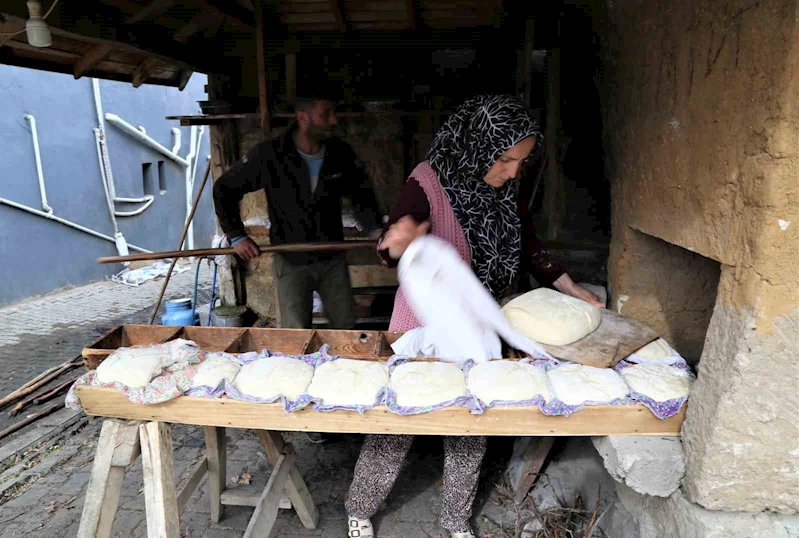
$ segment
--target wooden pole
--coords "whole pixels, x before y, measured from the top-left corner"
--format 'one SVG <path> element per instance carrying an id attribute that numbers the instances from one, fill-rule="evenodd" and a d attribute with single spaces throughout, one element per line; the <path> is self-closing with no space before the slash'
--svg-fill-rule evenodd
<path id="1" fill-rule="evenodd" d="M 556 240 L 562 221 L 563 213 L 563 181 L 558 160 L 559 142 L 558 138 L 560 119 L 560 49 L 553 49 L 548 59 L 548 86 L 546 140 L 547 182 L 545 192 L 544 210 L 547 224 L 545 237 L 549 240 Z"/>
<path id="2" fill-rule="evenodd" d="M 59 410 L 64 408 L 63 402 L 54 405 L 30 416 L 1 431 L 0 432 L 0 439 L 2 439 L 9 435 L 38 420 Z"/>
<path id="3" fill-rule="evenodd" d="M 210 175 L 211 165 L 210 160 L 205 171 L 203 179 L 196 194 L 192 207 L 184 225 L 177 247 L 178 251 L 181 248 L 185 240 L 189 226 L 192 221 L 203 192 L 208 179 Z M 167 286 L 171 277 L 172 272 L 178 260 L 178 256 L 174 256 L 162 285 L 158 298 L 149 318 L 148 324 L 152 324 L 159 308 Z M 190 251 L 181 251 L 185 253 Z M 100 262 L 104 264 L 109 262 Z"/>
<path id="4" fill-rule="evenodd" d="M 376 248 L 376 240 L 348 240 L 343 242 L 297 243 L 263 246 L 259 247 L 261 253 L 297 253 L 320 252 L 345 252 L 351 250 L 370 248 Z M 235 253 L 235 248 L 230 247 L 226 248 L 214 248 L 187 250 L 183 250 L 149 253 L 144 253 L 125 256 L 101 257 L 96 260 L 100 263 L 116 263 L 130 261 L 145 261 L 172 258 L 208 256 L 231 255 Z"/>
<path id="5" fill-rule="evenodd" d="M 259 99 L 259 113 L 261 129 L 264 135 L 269 136 L 271 129 L 269 114 L 269 100 L 268 81 L 266 75 L 265 36 L 265 25 L 263 0 L 255 0 L 256 44 L 257 75 L 258 79 Z"/>

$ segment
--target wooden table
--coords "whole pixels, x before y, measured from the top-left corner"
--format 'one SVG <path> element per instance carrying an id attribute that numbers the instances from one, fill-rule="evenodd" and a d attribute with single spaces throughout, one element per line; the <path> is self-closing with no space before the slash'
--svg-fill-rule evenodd
<path id="1" fill-rule="evenodd" d="M 491 408 L 478 416 L 459 406 L 413 416 L 399 416 L 380 406 L 362 414 L 347 411 L 317 412 L 310 407 L 287 414 L 279 404 L 257 404 L 225 398 L 180 397 L 157 405 L 137 405 L 115 390 L 83 386 L 76 390 L 87 415 L 107 417 L 102 427 L 78 534 L 78 538 L 108 537 L 118 505 L 126 466 L 142 455 L 148 537 L 179 538 L 179 516 L 196 486 L 208 475 L 212 521 L 219 522 L 225 505 L 255 507 L 244 538 L 267 537 L 281 508 L 295 510 L 306 529 L 316 528 L 318 513 L 308 489 L 295 465 L 296 457 L 293 447 L 282 440 L 281 431 L 333 432 L 338 433 L 539 437 L 543 443 L 526 451 L 523 476 L 535 475 L 547 453 L 543 442 L 555 436 L 648 435 L 678 436 L 686 409 L 666 420 L 657 419 L 644 405 L 590 406 L 568 417 L 544 415 L 538 408 L 519 407 Z M 265 348 L 295 354 L 312 352 L 327 344 L 331 353 L 364 360 L 386 360 L 391 353 L 390 345 L 400 335 L 375 331 L 332 331 L 141 326 L 118 326 L 83 351 L 88 367 L 95 367 L 117 347 L 164 342 L 178 337 L 190 338 L 207 351 L 245 352 Z M 274 470 L 262 492 L 226 491 L 225 431 L 226 427 L 254 429 Z M 173 423 L 203 426 L 205 433 L 207 457 L 195 466 L 185 487 L 177 493 L 174 480 L 171 429 Z"/>

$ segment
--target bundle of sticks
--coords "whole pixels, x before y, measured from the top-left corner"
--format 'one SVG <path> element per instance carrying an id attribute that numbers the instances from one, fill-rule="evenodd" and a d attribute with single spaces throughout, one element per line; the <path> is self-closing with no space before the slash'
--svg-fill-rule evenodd
<path id="1" fill-rule="evenodd" d="M 38 405 L 52 400 L 68 391 L 69 387 L 75 382 L 78 376 L 74 376 L 52 387 L 44 388 L 63 374 L 83 365 L 82 357 L 77 357 L 46 370 L 24 384 L 0 400 L 0 409 L 17 402 L 15 406 L 9 411 L 9 416 L 15 416 L 30 405 Z M 31 415 L 0 432 L 0 439 L 5 437 L 63 407 L 63 403 L 60 402 Z"/>

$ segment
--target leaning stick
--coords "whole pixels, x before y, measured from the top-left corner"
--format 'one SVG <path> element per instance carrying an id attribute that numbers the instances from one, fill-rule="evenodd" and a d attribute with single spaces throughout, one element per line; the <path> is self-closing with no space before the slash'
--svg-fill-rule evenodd
<path id="1" fill-rule="evenodd" d="M 81 365 L 80 359 L 74 359 L 51 368 L 40 374 L 0 400 L 0 408 L 1 408 L 37 390 L 59 376 L 64 372 L 74 367 Z"/>
<path id="2" fill-rule="evenodd" d="M 192 221 L 208 179 L 210 175 L 211 165 L 211 161 L 209 161 L 204 174 L 203 179 L 196 194 L 189 214 L 185 222 L 177 247 L 178 252 L 188 252 L 186 251 L 180 251 L 184 243 L 189 226 Z M 178 255 L 172 256 L 163 256 L 173 258 L 161 287 L 159 295 L 148 320 L 148 324 L 152 325 L 163 298 L 172 273 L 178 259 Z M 104 264 L 109 262 L 100 262 Z"/>
<path id="3" fill-rule="evenodd" d="M 36 397 L 32 400 L 34 405 L 38 405 L 45 402 L 50 400 L 64 392 L 66 392 L 79 377 L 80 376 L 73 378 L 66 381 L 57 386 L 48 392 Z"/>
<path id="4" fill-rule="evenodd" d="M 64 403 L 58 403 L 44 410 L 29 416 L 21 421 L 1 431 L 0 432 L 0 439 L 1 439 L 46 416 L 51 414 L 60 409 L 64 408 Z"/>

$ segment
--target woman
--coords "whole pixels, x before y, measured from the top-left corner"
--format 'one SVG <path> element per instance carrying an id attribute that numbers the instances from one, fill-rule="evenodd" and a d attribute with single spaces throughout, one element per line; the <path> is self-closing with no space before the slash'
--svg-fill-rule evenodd
<path id="1" fill-rule="evenodd" d="M 386 265 L 395 265 L 412 241 L 429 232 L 451 243 L 495 298 L 500 301 L 518 278 L 522 264 L 523 232 L 529 235 L 524 243 L 525 263 L 540 283 L 554 286 L 562 292 L 598 305 L 600 300 L 574 283 L 531 232 L 530 225 L 522 226 L 514 181 L 522 165 L 542 139 L 538 125 L 521 102 L 512 96 L 491 95 L 476 97 L 465 102 L 438 132 L 425 161 L 414 169 L 389 220 L 389 227 L 377 247 Z M 386 436 L 368 435 L 363 445 L 346 505 L 349 518 L 350 537 L 372 537 L 374 532 L 369 520 L 387 498 L 414 438 L 398 435 Z M 441 526 L 452 533 L 452 538 L 473 538 L 469 522 L 486 444 L 485 437 L 444 437 L 444 492 L 440 520 Z M 407 331 L 421 326 L 400 290 L 397 296 L 390 326 L 391 331 Z"/>

